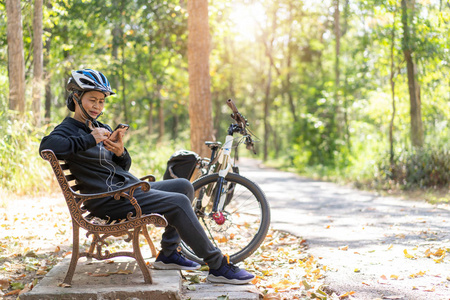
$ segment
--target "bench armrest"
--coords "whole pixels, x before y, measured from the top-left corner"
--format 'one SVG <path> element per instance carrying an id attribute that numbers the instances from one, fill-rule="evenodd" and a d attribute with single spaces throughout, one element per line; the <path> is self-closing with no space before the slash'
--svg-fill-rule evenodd
<path id="1" fill-rule="evenodd" d="M 142 217 L 142 211 L 140 206 L 137 201 L 133 196 L 134 192 L 137 188 L 141 187 L 142 191 L 147 192 L 150 190 L 150 183 L 143 181 L 139 182 L 120 189 L 110 192 L 105 193 L 85 194 L 81 194 L 72 192 L 74 198 L 78 199 L 78 206 L 80 207 L 85 201 L 89 200 L 93 200 L 106 197 L 112 196 L 116 200 L 120 200 L 121 198 L 125 198 L 129 200 L 135 209 L 136 213 L 136 218 Z M 128 219 L 132 219 L 132 214 L 130 211 L 128 214 Z"/>
<path id="2" fill-rule="evenodd" d="M 142 181 L 144 181 L 148 180 L 150 182 L 155 182 L 156 180 L 155 176 L 153 175 L 147 175 L 139 179 Z"/>

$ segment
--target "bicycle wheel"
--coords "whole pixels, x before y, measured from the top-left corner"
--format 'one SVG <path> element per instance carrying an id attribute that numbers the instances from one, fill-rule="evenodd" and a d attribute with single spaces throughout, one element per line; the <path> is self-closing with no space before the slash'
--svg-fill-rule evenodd
<path id="1" fill-rule="evenodd" d="M 265 238 L 270 224 L 270 207 L 263 192 L 257 184 L 238 174 L 230 173 L 225 178 L 222 192 L 225 199 L 225 205 L 222 212 L 225 219 L 224 224 L 219 224 L 213 218 L 211 213 L 214 196 L 216 192 L 215 186 L 219 177 L 218 174 L 211 174 L 200 178 L 193 182 L 195 193 L 195 198 L 193 202 L 193 207 L 201 224 L 212 243 L 220 249 L 225 254 L 229 254 L 231 262 L 236 263 L 243 260 L 252 254 L 261 244 Z M 182 250 L 186 257 L 203 264 L 203 260 L 196 256 L 190 247 L 183 242 L 181 244 Z"/>

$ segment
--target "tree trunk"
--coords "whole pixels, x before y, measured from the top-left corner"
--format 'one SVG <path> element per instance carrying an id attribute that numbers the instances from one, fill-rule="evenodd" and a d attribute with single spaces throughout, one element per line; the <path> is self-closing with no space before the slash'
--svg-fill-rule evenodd
<path id="1" fill-rule="evenodd" d="M 424 136 L 421 112 L 420 88 L 417 81 L 415 72 L 416 70 L 412 55 L 413 49 L 409 27 L 409 23 L 412 22 L 413 10 L 407 7 L 415 4 L 410 0 L 401 0 L 402 12 L 403 33 L 402 48 L 407 66 L 408 86 L 410 98 L 410 114 L 411 136 L 411 142 L 413 147 L 422 147 L 423 145 Z"/>
<path id="2" fill-rule="evenodd" d="M 195 1 L 188 1 L 188 58 L 189 80 L 189 111 L 191 134 L 191 149 L 203 156 L 208 156 L 208 149 L 204 146 L 204 142 L 208 140 L 214 140 L 212 126 L 212 114 L 210 85 L 209 62 L 210 44 L 208 14 L 208 0 L 197 0 Z"/>
<path id="3" fill-rule="evenodd" d="M 335 88 L 335 90 L 334 116 L 331 117 L 334 119 L 339 119 L 340 115 L 340 101 L 339 97 L 340 83 L 340 39 L 341 35 L 340 26 L 340 15 L 339 0 L 334 0 L 335 5 L 334 18 L 335 43 Z M 339 121 L 337 125 L 338 127 L 338 132 L 341 132 Z"/>
<path id="4" fill-rule="evenodd" d="M 122 99 L 123 109 L 124 119 L 127 124 L 131 121 L 129 117 L 128 116 L 128 110 L 127 108 L 129 104 L 127 103 L 126 92 L 125 72 L 125 43 L 123 43 L 122 48 L 122 52 L 121 71 L 121 79 Z"/>
<path id="5" fill-rule="evenodd" d="M 50 50 L 51 42 L 51 37 L 50 37 L 46 39 L 45 47 L 46 51 L 43 62 L 44 66 L 45 90 L 45 120 L 46 122 L 50 122 L 51 116 L 51 101 L 52 97 L 51 90 L 51 72 L 48 71 L 49 65 Z"/>
<path id="6" fill-rule="evenodd" d="M 291 41 L 293 33 L 293 25 L 294 21 L 293 16 L 293 9 L 292 2 L 290 2 L 289 24 L 290 24 L 288 41 L 287 48 L 287 73 L 285 83 L 285 90 L 287 94 L 289 106 L 293 117 L 294 123 L 298 123 L 298 119 L 296 111 L 296 106 L 294 102 L 292 91 L 291 83 L 292 63 L 292 50 L 293 44 L 292 46 L 293 41 Z"/>
<path id="7" fill-rule="evenodd" d="M 161 93 L 161 86 L 158 86 L 156 90 L 156 96 L 158 104 L 158 113 L 159 129 L 158 142 L 162 142 L 162 140 L 164 136 L 165 131 L 164 116 L 163 101 Z"/>
<path id="8" fill-rule="evenodd" d="M 148 129 L 148 135 L 154 134 L 153 133 L 153 109 L 154 105 L 153 103 L 153 99 L 150 99 L 149 102 L 149 107 L 147 123 Z"/>
<path id="9" fill-rule="evenodd" d="M 23 45 L 23 38 L 21 14 L 21 5 L 19 0 L 6 0 L 7 26 L 8 61 L 9 87 L 9 104 L 11 109 L 19 111 L 23 115 L 25 111 L 25 67 Z"/>
<path id="10" fill-rule="evenodd" d="M 263 118 L 264 124 L 264 138 L 263 161 L 267 161 L 268 157 L 269 137 L 270 128 L 269 119 L 270 96 L 270 95 L 272 79 L 272 69 L 271 71 L 272 66 L 273 65 L 269 64 L 268 71 L 268 75 L 266 85 L 264 103 L 264 114 Z"/>
<path id="11" fill-rule="evenodd" d="M 394 12 L 393 24 L 393 28 L 391 34 L 391 41 L 390 58 L 391 62 L 390 69 L 390 83 L 391 87 L 392 105 L 392 112 L 389 129 L 389 134 L 390 156 L 390 165 L 392 170 L 394 164 L 394 146 L 393 137 L 394 123 L 396 111 L 395 92 L 395 80 L 394 82 L 395 72 L 394 52 L 395 46 L 395 34 L 396 28 L 395 23 L 396 13 L 396 9 Z"/>
<path id="12" fill-rule="evenodd" d="M 40 126 L 41 119 L 40 112 L 41 100 L 42 96 L 43 84 L 43 44 L 42 40 L 43 32 L 43 0 L 35 0 L 34 3 L 33 30 L 33 90 L 32 109 L 34 116 L 34 125 Z"/>

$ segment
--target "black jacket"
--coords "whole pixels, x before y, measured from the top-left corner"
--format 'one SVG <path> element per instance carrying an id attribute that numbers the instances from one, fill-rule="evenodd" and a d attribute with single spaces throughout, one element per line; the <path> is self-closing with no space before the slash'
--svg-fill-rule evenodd
<path id="1" fill-rule="evenodd" d="M 125 148 L 125 157 L 118 157 L 104 148 L 103 143 L 96 144 L 95 138 L 90 134 L 91 130 L 84 124 L 68 116 L 62 123 L 55 127 L 53 131 L 41 141 L 39 152 L 45 149 L 50 149 L 55 153 L 58 159 L 65 160 L 68 164 L 71 172 L 76 178 L 77 184 L 80 184 L 80 192 L 84 194 L 101 193 L 111 191 L 140 181 L 128 171 L 131 165 L 131 158 Z M 102 199 L 105 201 L 87 201 L 86 208 L 92 211 L 105 203 L 109 199 Z M 113 130 L 107 125 L 100 123 L 98 125 L 111 131 Z"/>

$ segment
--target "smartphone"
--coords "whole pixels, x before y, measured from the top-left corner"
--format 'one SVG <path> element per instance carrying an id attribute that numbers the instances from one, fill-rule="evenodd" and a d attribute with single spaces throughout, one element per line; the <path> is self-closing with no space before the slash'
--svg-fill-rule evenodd
<path id="1" fill-rule="evenodd" d="M 115 131 L 119 130 L 125 133 L 129 128 L 129 125 L 127 124 L 118 124 L 116 128 L 113 130 Z"/>
<path id="2" fill-rule="evenodd" d="M 117 140 L 117 136 L 119 133 L 120 132 L 124 134 L 125 134 L 128 129 L 129 129 L 129 125 L 127 124 L 119 124 L 114 130 L 112 134 L 110 135 L 109 139 L 113 141 L 115 141 Z"/>

